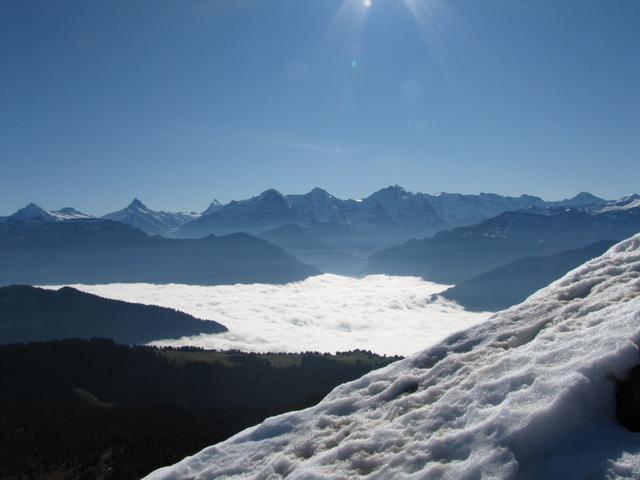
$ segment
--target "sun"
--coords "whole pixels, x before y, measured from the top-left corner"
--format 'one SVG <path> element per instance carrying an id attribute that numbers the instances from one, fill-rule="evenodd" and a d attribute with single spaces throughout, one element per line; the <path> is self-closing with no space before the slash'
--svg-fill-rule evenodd
<path id="1" fill-rule="evenodd" d="M 365 8 L 367 8 L 371 7 L 372 3 L 372 0 L 363 0 L 363 4 Z"/>

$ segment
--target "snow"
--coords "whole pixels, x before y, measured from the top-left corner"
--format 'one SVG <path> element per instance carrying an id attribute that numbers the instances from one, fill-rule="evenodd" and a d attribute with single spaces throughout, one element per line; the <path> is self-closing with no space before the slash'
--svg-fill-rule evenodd
<path id="1" fill-rule="evenodd" d="M 600 213 L 606 212 L 619 211 L 626 211 L 640 208 L 640 197 L 636 195 L 633 195 L 626 198 L 620 200 L 599 210 Z"/>
<path id="2" fill-rule="evenodd" d="M 615 246 L 604 255 L 581 266 L 520 304 L 406 359 L 338 387 L 315 407 L 274 417 L 200 453 L 148 475 L 149 480 L 204 479 L 321 479 L 370 478 L 437 479 L 640 478 L 640 437 L 615 423 L 613 377 L 621 378 L 639 359 L 637 343 L 640 339 L 640 234 Z"/>
<path id="3" fill-rule="evenodd" d="M 56 219 L 60 221 L 80 219 L 86 219 L 93 218 L 92 216 L 79 211 L 70 207 L 66 207 L 56 211 L 50 211 L 49 213 L 56 217 Z"/>
<path id="4" fill-rule="evenodd" d="M 490 314 L 465 312 L 458 304 L 433 296 L 448 286 L 427 282 L 415 277 L 369 276 L 361 279 L 325 274 L 299 282 L 282 285 L 269 285 L 265 284 L 209 286 L 135 284 L 71 285 L 77 289 L 109 298 L 174 308 L 201 318 L 218 321 L 229 328 L 230 332 L 154 342 L 158 345 L 192 345 L 214 349 L 238 349 L 263 352 L 269 351 L 292 352 L 308 350 L 331 352 L 355 349 L 368 349 L 378 353 L 408 355 L 414 353 L 454 332 L 485 319 Z"/>
<path id="5" fill-rule="evenodd" d="M 59 210 L 46 210 L 38 205 L 31 203 L 12 214 L 9 218 L 14 218 L 22 220 L 35 220 L 49 222 L 55 222 L 78 219 L 82 219 L 93 218 L 90 216 L 70 207 L 66 207 Z"/>
<path id="6" fill-rule="evenodd" d="M 127 207 L 121 210 L 104 215 L 103 218 L 127 224 L 140 229 L 149 234 L 165 234 L 173 232 L 179 228 L 183 224 L 200 217 L 199 214 L 192 212 L 175 212 L 155 211 L 150 209 L 139 199 L 135 198 Z"/>

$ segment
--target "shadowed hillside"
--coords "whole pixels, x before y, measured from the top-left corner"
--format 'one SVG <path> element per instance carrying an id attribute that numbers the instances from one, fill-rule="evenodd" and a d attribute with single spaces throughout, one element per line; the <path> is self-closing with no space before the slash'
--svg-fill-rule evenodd
<path id="1" fill-rule="evenodd" d="M 176 283 L 210 285 L 241 283 L 284 283 L 301 280 L 319 273 L 318 269 L 302 263 L 276 246 L 256 237 L 240 233 L 219 237 L 211 236 L 194 240 L 179 240 L 147 235 L 141 231 L 119 222 L 98 219 L 57 222 L 29 222 L 14 220 L 0 223 L 0 285 L 17 284 L 52 284 L 129 282 Z"/>
<path id="2" fill-rule="evenodd" d="M 593 213 L 581 210 L 564 209 L 550 213 L 508 212 L 475 225 L 438 233 L 432 237 L 419 240 L 412 240 L 396 247 L 380 251 L 370 256 L 366 273 L 381 273 L 418 276 L 440 283 L 456 284 L 492 269 L 529 256 L 543 256 L 581 247 L 602 240 L 621 240 L 640 231 L 640 207 Z"/>
<path id="3" fill-rule="evenodd" d="M 0 346 L 0 479 L 85 479 L 122 480 L 137 479 L 158 467 L 178 460 L 273 415 L 314 405 L 336 386 L 394 361 L 398 357 L 382 357 L 360 351 L 334 355 L 309 353 L 303 354 L 252 354 L 190 350 L 160 350 L 149 347 L 128 347 L 115 344 L 109 340 L 73 340 Z"/>
<path id="4" fill-rule="evenodd" d="M 571 250 L 545 257 L 527 257 L 469 279 L 443 292 L 442 296 L 455 301 L 469 310 L 476 311 L 498 311 L 519 303 L 535 292 L 561 277 L 570 270 L 603 253 L 616 242 L 605 240 L 579 249 Z"/>
<path id="5" fill-rule="evenodd" d="M 176 338 L 204 333 L 212 334 L 227 331 L 226 327 L 214 321 L 204 321 L 182 312 L 167 308 L 150 305 L 143 305 L 108 299 L 82 292 L 67 286 L 56 291 L 26 286 L 15 285 L 0 288 L 0 344 L 20 342 L 78 338 L 105 337 L 127 344 L 140 344 L 167 338 Z"/>

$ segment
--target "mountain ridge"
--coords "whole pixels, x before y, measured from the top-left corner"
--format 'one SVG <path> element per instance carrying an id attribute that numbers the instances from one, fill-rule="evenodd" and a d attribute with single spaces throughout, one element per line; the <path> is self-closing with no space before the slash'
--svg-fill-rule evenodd
<path id="1" fill-rule="evenodd" d="M 149 236 L 140 230 L 116 221 L 92 218 L 57 222 L 29 222 L 14 220 L 0 223 L 0 285 L 17 284 L 52 284 L 128 282 L 177 283 L 210 285 L 234 283 L 286 283 L 303 279 L 320 273 L 317 268 L 304 264 L 271 243 L 244 233 L 238 233 L 217 237 L 212 235 L 199 239 L 171 239 L 159 236 Z"/>
<path id="2" fill-rule="evenodd" d="M 50 290 L 23 285 L 13 285 L 0 288 L 0 344 L 40 341 L 57 340 L 68 338 L 90 338 L 97 337 L 110 338 L 119 343 L 134 344 L 141 344 L 168 338 L 176 338 L 204 333 L 221 333 L 227 331 L 226 327 L 214 321 L 205 321 L 176 310 L 150 305 L 137 304 L 103 298 L 68 287 L 63 287 L 57 290 Z"/>
<path id="3" fill-rule="evenodd" d="M 623 210 L 590 212 L 585 210 L 563 208 L 550 213 L 542 213 L 525 211 L 504 213 L 474 225 L 438 232 L 434 236 L 408 242 L 377 252 L 370 256 L 366 273 L 380 273 L 406 275 L 416 275 L 438 283 L 455 284 L 523 257 L 551 255 L 562 251 L 581 247 L 600 240 L 620 240 L 640 231 L 640 208 L 632 208 Z"/>

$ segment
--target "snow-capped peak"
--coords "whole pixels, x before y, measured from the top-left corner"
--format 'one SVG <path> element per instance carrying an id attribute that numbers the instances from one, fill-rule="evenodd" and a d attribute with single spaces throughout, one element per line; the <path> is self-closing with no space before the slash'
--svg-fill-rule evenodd
<path id="1" fill-rule="evenodd" d="M 616 201 L 610 202 L 604 207 L 599 210 L 599 212 L 605 212 L 622 211 L 640 208 L 640 195 L 636 194 L 632 194 L 624 197 Z"/>
<path id="2" fill-rule="evenodd" d="M 71 207 L 66 207 L 59 210 L 47 210 L 34 203 L 29 203 L 28 205 L 17 211 L 12 215 L 6 218 L 27 221 L 54 222 L 69 220 L 92 218 L 91 216 L 83 213 Z"/>
<path id="3" fill-rule="evenodd" d="M 70 207 L 64 207 L 64 208 L 57 210 L 49 212 L 60 220 L 67 220 L 84 219 L 93 218 L 92 216 L 79 211 L 77 209 Z"/>
<path id="4" fill-rule="evenodd" d="M 418 354 L 340 386 L 315 407 L 271 418 L 176 464 L 149 474 L 148 479 L 218 478 L 235 479 L 406 478 L 567 478 L 640 478 L 640 457 L 637 434 L 625 430 L 615 420 L 615 387 L 612 377 L 620 378 L 637 363 L 640 338 L 640 234 L 613 246 L 608 252 L 574 270 L 514 308 L 498 313 L 485 323 L 456 334 Z"/>
<path id="5" fill-rule="evenodd" d="M 150 209 L 141 201 L 135 197 L 130 204 L 125 208 L 105 215 L 103 218 L 128 224 L 149 234 L 169 234 L 185 223 L 193 219 L 198 216 L 191 213 L 155 211 Z"/>

